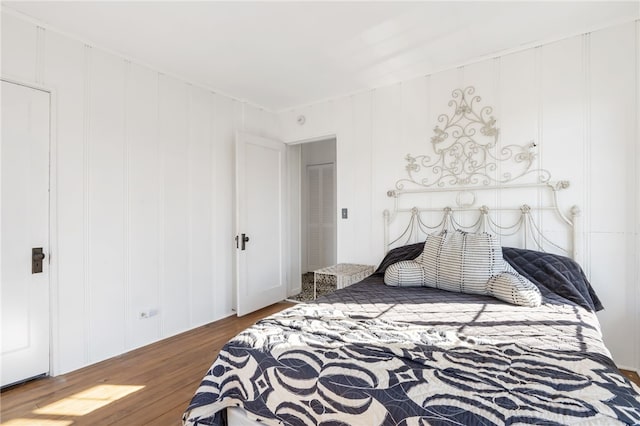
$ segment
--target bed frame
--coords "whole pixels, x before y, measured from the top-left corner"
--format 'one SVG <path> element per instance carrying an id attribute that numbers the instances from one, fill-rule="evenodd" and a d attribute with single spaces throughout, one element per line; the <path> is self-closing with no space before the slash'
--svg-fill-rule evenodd
<path id="1" fill-rule="evenodd" d="M 547 170 L 535 167 L 537 144 L 532 141 L 523 145 L 502 145 L 491 106 L 479 107 L 480 96 L 474 95 L 475 88 L 455 89 L 448 104 L 452 111 L 440 115 L 431 140 L 434 154 L 413 156 L 409 154 L 405 157 L 408 176 L 397 181 L 394 188 L 386 193 L 394 202 L 393 210 L 384 210 L 384 253 L 396 246 L 424 240 L 426 235 L 449 229 L 456 229 L 472 232 L 488 232 L 513 241 L 519 234 L 520 247 L 543 251 L 552 251 L 569 256 L 580 263 L 581 259 L 580 209 L 574 205 L 566 213 L 559 204 L 558 193 L 570 186 L 569 180 L 551 181 L 551 175 Z M 543 234 L 543 218 L 549 217 L 548 211 L 564 230 L 558 235 L 564 242 L 553 241 Z M 524 193 L 529 193 L 528 203 L 502 203 L 503 198 L 522 199 Z M 483 196 L 485 203 L 478 202 Z"/>

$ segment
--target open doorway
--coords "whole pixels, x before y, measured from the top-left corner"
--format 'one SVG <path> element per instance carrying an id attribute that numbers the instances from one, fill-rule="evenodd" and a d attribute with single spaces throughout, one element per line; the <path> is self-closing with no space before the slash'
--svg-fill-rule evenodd
<path id="1" fill-rule="evenodd" d="M 300 266 L 301 282 L 300 291 L 290 298 L 299 301 L 308 301 L 314 299 L 313 278 L 313 271 L 336 264 L 337 252 L 337 196 L 336 173 L 336 138 L 299 144 L 300 202 Z M 333 287 L 322 284 L 317 288 L 317 294 L 321 295 L 331 291 Z"/>

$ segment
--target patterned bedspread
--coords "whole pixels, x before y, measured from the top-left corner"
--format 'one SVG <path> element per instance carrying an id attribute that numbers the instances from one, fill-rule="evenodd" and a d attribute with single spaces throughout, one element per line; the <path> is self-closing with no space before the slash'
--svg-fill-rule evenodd
<path id="1" fill-rule="evenodd" d="M 619 373 L 603 343 L 595 314 L 570 302 L 549 300 L 539 308 L 513 306 L 488 297 L 452 293 L 430 288 L 391 288 L 383 285 L 381 276 L 372 276 L 362 282 L 322 298 L 316 304 L 301 304 L 265 319 L 239 334 L 224 347 L 205 377 L 184 416 L 186 425 L 220 425 L 225 423 L 225 407 L 241 406 L 250 417 L 268 424 L 313 425 L 476 425 L 529 424 L 640 424 L 640 390 Z"/>

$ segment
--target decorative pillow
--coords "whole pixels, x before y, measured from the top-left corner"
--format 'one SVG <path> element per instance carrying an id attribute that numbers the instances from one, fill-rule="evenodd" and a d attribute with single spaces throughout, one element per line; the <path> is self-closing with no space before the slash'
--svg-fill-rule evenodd
<path id="1" fill-rule="evenodd" d="M 491 277 L 504 271 L 504 263 L 500 246 L 495 237 L 487 233 L 472 234 L 460 231 L 450 232 L 446 231 L 439 235 L 429 235 L 425 242 L 423 254 L 416 259 L 427 270 L 425 285 L 450 291 L 475 294 L 487 294 L 487 282 Z"/>
<path id="2" fill-rule="evenodd" d="M 390 286 L 411 287 L 417 286 L 418 287 L 423 286 L 426 280 L 425 273 L 425 268 L 419 263 L 413 260 L 406 261 L 401 261 L 393 264 L 386 268 L 384 276 L 384 283 Z"/>
<path id="3" fill-rule="evenodd" d="M 518 273 L 503 259 L 501 247 L 493 235 L 486 233 L 473 234 L 460 231 L 450 232 L 446 231 L 439 235 L 429 235 L 425 241 L 423 253 L 412 261 L 402 261 L 387 267 L 385 274 L 385 284 L 392 286 L 416 286 L 420 285 L 437 288 L 449 291 L 473 294 L 489 295 L 513 304 L 533 307 L 541 304 L 542 296 L 536 285 Z"/>
<path id="4" fill-rule="evenodd" d="M 507 263 L 507 270 L 497 275 L 492 276 L 487 283 L 487 288 L 488 294 L 498 299 L 512 304 L 524 306 L 535 307 L 540 306 L 542 302 L 542 295 L 538 287 L 529 280 L 516 272 Z"/>

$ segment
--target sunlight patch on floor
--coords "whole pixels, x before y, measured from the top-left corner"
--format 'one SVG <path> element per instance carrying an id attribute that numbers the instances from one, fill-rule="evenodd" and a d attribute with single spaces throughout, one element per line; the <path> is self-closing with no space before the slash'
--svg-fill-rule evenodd
<path id="1" fill-rule="evenodd" d="M 33 411 L 34 414 L 73 416 L 80 416 L 88 414 L 117 400 L 125 397 L 144 388 L 144 386 L 122 385 L 99 385 L 60 400 L 46 406 Z"/>
<path id="2" fill-rule="evenodd" d="M 5 426 L 68 426 L 73 424 L 73 421 L 69 420 L 56 420 L 38 419 L 16 418 L 18 419 L 13 419 L 6 422 L 0 423 L 0 425 Z"/>

